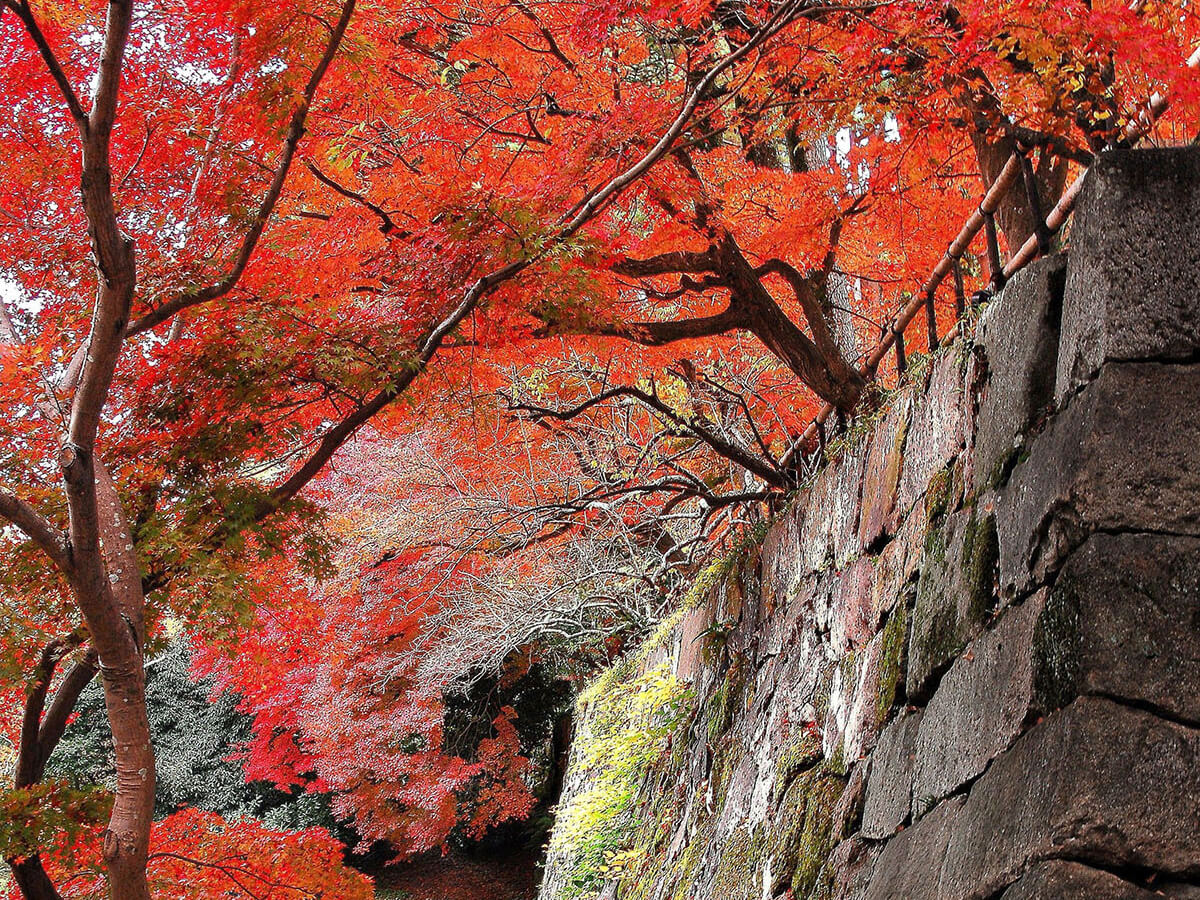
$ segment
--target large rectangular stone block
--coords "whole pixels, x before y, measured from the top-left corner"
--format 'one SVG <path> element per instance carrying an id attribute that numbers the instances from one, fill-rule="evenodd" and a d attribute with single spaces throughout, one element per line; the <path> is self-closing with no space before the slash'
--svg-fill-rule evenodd
<path id="1" fill-rule="evenodd" d="M 870 547 L 885 535 L 894 534 L 900 517 L 896 510 L 897 497 L 904 460 L 904 449 L 913 402 L 911 390 L 901 393 L 870 435 L 866 457 L 862 496 L 862 505 L 858 536 L 863 547 Z"/>
<path id="2" fill-rule="evenodd" d="M 940 900 L 938 884 L 941 870 L 945 862 L 949 844 L 960 824 L 965 798 L 955 797 L 942 802 L 919 822 L 901 832 L 888 842 L 873 867 L 865 900 Z"/>
<path id="3" fill-rule="evenodd" d="M 1065 291 L 1056 391 L 1060 400 L 1095 375 L 1106 361 L 1191 359 L 1200 347 L 1200 180 L 1200 148 L 1188 148 L 1111 151 L 1100 155 L 1090 170 L 1075 213 Z"/>
<path id="4" fill-rule="evenodd" d="M 909 819 L 912 800 L 913 757 L 921 716 L 920 711 L 900 715 L 885 728 L 871 757 L 863 808 L 861 832 L 864 837 L 871 839 L 887 838 L 899 831 Z"/>
<path id="5" fill-rule="evenodd" d="M 1133 534 L 1118 535 L 1096 534 L 1065 563 L 1037 629 L 1037 689 L 1047 705 L 1061 706 L 1080 694 L 1102 694 L 1165 712 L 1175 718 L 1200 724 L 1200 539 L 1165 535 Z"/>
<path id="6" fill-rule="evenodd" d="M 927 388 L 916 396 L 904 448 L 903 465 L 897 496 L 896 511 L 902 517 L 924 496 L 932 476 L 947 465 L 965 446 L 966 407 L 964 366 L 960 347 L 955 345 L 940 351 L 932 358 Z"/>
<path id="7" fill-rule="evenodd" d="M 1044 581 L 1092 531 L 1140 530 L 1200 534 L 1200 465 L 1196 465 L 1200 434 L 1200 365 L 1110 364 L 1031 442 L 1028 459 L 1015 468 L 996 505 L 999 540 L 1001 585 L 1006 593 L 1021 595 Z"/>
<path id="8" fill-rule="evenodd" d="M 994 521 L 973 507 L 947 516 L 941 524 L 932 526 L 926 538 L 912 619 L 906 686 L 909 700 L 919 701 L 928 697 L 939 676 L 972 638 L 982 630 L 993 603 L 994 568 L 996 553 Z"/>
<path id="9" fill-rule="evenodd" d="M 1023 436 L 1053 404 L 1066 256 L 1056 255 L 1037 262 L 1017 274 L 996 299 L 989 304 L 975 333 L 982 381 L 973 440 L 973 490 L 996 485 L 1007 472 L 1005 466 L 1023 445 Z"/>
<path id="10" fill-rule="evenodd" d="M 989 763 L 1017 739 L 1034 708 L 1034 639 L 1037 621 L 1045 602 L 1044 591 L 1016 608 L 1008 609 L 996 625 L 971 643 L 967 652 L 949 668 L 924 712 L 916 741 L 912 791 L 915 804 L 926 808 L 983 773 Z M 916 808 L 914 818 L 923 810 Z"/>
<path id="11" fill-rule="evenodd" d="M 1200 732 L 1100 698 L 1082 698 L 1033 727 L 973 785 L 965 805 L 957 815 L 945 851 L 937 893 L 911 893 L 911 897 L 940 897 L 949 900 L 984 900 L 1018 878 L 1032 860 L 1067 858 L 1112 869 L 1150 870 L 1190 881 L 1200 874 Z"/>

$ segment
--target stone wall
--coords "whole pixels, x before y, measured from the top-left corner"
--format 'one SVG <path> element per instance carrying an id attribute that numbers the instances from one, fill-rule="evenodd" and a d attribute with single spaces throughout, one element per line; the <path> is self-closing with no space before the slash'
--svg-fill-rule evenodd
<path id="1" fill-rule="evenodd" d="M 1070 255 L 1043 260 L 1019 275 L 983 312 L 972 335 L 913 365 L 908 382 L 853 426 L 825 467 L 755 543 L 707 572 L 689 604 L 635 656 L 606 676 L 586 696 L 561 814 L 572 825 L 553 840 L 542 899 L 769 900 L 773 898 L 1131 898 L 1200 895 L 1200 152 L 1156 150 L 1105 154 L 1091 172 L 1074 224 Z"/>

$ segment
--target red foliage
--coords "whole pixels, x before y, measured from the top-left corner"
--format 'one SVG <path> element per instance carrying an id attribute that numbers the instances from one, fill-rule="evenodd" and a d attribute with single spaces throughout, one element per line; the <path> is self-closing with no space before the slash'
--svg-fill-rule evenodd
<path id="1" fill-rule="evenodd" d="M 547 0 L 361 0 L 324 79 L 311 85 L 343 3 L 164 0 L 137 4 L 125 50 L 110 142 L 80 201 L 83 148 L 110 131 L 76 126 L 96 72 L 106 9 L 92 0 L 10 1 L 0 16 L 0 142 L 7 152 L 0 187 L 0 485 L 4 502 L 0 690 L 6 712 L 20 707 L 31 662 L 45 643 L 82 627 L 140 660 L 106 580 L 148 602 L 146 646 L 153 652 L 171 622 L 237 649 L 236 663 L 214 652 L 207 662 L 257 717 L 246 761 L 250 775 L 330 791 L 367 838 L 387 838 L 415 851 L 529 811 L 521 756 L 507 712 L 471 760 L 442 752 L 441 684 L 423 678 L 411 655 L 448 596 L 484 574 L 531 582 L 552 574 L 540 556 L 503 555 L 499 538 L 449 563 L 433 548 L 470 521 L 441 515 L 458 482 L 497 485 L 498 501 L 517 506 L 556 496 L 555 477 L 575 488 L 572 450 L 505 417 L 496 389 L 579 402 L 595 388 L 578 370 L 600 371 L 615 384 L 649 384 L 671 366 L 740 386 L 761 447 L 778 456 L 818 403 L 790 366 L 742 327 L 647 349 L 607 336 L 632 323 L 712 317 L 729 304 L 730 287 L 693 272 L 628 276 L 621 264 L 664 254 L 695 254 L 735 240 L 750 270 L 777 259 L 807 274 L 828 258 L 835 223 L 845 219 L 835 262 L 847 278 L 850 327 L 860 352 L 936 261 L 981 192 L 979 148 L 1019 133 L 1064 173 L 1139 119 L 1155 91 L 1173 103 L 1151 136 L 1160 141 L 1191 140 L 1200 103 L 1200 79 L 1184 63 L 1200 34 L 1195 4 L 1114 0 L 908 0 L 805 10 L 760 45 L 754 27 L 795 6 L 760 0 Z M 83 403 L 87 449 L 113 473 L 135 566 L 114 561 L 115 542 L 88 556 L 96 597 L 60 572 L 64 529 L 100 521 L 93 491 L 66 492 L 59 460 L 64 426 Z M 92 335 L 98 288 L 120 275 L 130 309 L 105 309 L 113 334 Z M 97 270 L 98 228 L 113 246 L 136 246 L 136 274 Z M 700 485 L 733 485 L 744 473 L 690 457 L 676 467 Z M 421 440 L 450 475 L 437 483 L 402 483 Z M 764 275 L 765 290 L 799 332 L 813 334 L 797 296 Z M 79 389 L 59 379 L 104 340 L 113 344 Z M 650 502 L 616 511 L 631 527 L 655 520 Z M 343 543 L 334 579 L 322 515 Z M 969 288 L 985 278 L 978 252 L 965 260 Z M 331 460 L 346 467 L 299 493 Z M 677 122 L 691 89 L 704 84 L 691 115 Z M 357 458 L 333 454 L 359 434 Z"/>
<path id="2" fill-rule="evenodd" d="M 343 900 L 369 900 L 375 895 L 371 880 L 343 865 L 341 845 L 322 829 L 288 832 L 268 828 L 254 821 L 226 821 L 216 814 L 184 809 L 155 824 L 152 834 L 148 875 L 153 896 L 167 900 L 215 900 L 221 898 L 248 900 L 316 900 L 330 896 Z M 87 846 L 91 853 L 78 853 L 65 867 L 52 852 L 46 866 L 65 900 L 82 900 L 105 895 L 105 881 L 99 857 L 99 841 L 94 839 Z M 15 888 L 7 895 L 13 900 L 20 900 Z"/>

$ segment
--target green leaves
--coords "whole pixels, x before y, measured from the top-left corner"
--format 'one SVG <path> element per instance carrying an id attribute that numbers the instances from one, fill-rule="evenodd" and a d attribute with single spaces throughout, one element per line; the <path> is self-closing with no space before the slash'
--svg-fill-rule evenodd
<path id="1" fill-rule="evenodd" d="M 51 780 L 23 789 L 0 790 L 0 858 L 19 859 L 33 855 L 58 842 L 69 848 L 92 827 L 106 819 L 112 807 L 112 795 L 101 789 L 75 789 L 64 780 Z"/>

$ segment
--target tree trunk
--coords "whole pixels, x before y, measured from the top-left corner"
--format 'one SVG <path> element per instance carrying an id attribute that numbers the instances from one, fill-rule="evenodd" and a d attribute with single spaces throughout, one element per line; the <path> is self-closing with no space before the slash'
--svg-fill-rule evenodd
<path id="1" fill-rule="evenodd" d="M 144 600 L 130 529 L 105 466 L 78 443 L 67 447 L 62 466 L 70 503 L 70 528 L 76 571 L 72 588 L 99 659 L 106 708 L 115 750 L 116 790 L 114 806 L 103 838 L 102 855 L 107 868 L 110 900 L 150 900 L 145 869 L 154 804 L 155 769 L 146 704 L 142 628 Z"/>
<path id="2" fill-rule="evenodd" d="M 731 235 L 727 235 L 721 246 L 722 268 L 732 284 L 733 297 L 747 318 L 746 327 L 822 399 L 847 412 L 857 405 L 865 385 L 865 379 L 841 354 L 810 282 L 794 285 L 813 334 L 812 340 L 787 316 L 764 287 Z"/>
<path id="3" fill-rule="evenodd" d="M 144 644 L 144 600 L 142 582 L 128 521 L 112 477 L 103 463 L 97 460 L 94 473 L 95 493 L 104 565 L 122 624 L 114 657 L 100 657 L 106 707 L 115 747 L 117 785 L 116 800 L 104 838 L 103 853 L 109 872 L 111 900 L 148 900 L 149 894 L 145 872 L 155 796 L 155 762 L 148 719 L 145 689 Z"/>
<path id="4" fill-rule="evenodd" d="M 63 900 L 45 870 L 40 857 L 36 854 L 18 862 L 9 860 L 10 870 L 24 900 Z"/>
<path id="5" fill-rule="evenodd" d="M 149 900 L 146 867 L 155 793 L 155 764 L 146 709 L 144 667 L 140 653 L 131 655 L 116 665 L 105 664 L 102 670 L 106 705 L 116 753 L 117 788 L 114 806 L 103 840 L 103 856 L 107 865 L 111 900 Z"/>
<path id="6" fill-rule="evenodd" d="M 1018 180 L 996 210 L 996 226 L 1004 236 L 1010 257 L 1035 233 L 1038 225 L 1026 193 L 1024 181 Z M 991 187 L 1016 149 L 1015 139 L 1008 137 L 996 137 L 986 131 L 987 118 L 981 113 L 977 113 L 977 126 L 970 134 L 984 183 Z M 1037 174 L 1038 194 L 1044 216 L 1053 208 L 1067 186 L 1067 161 L 1056 157 L 1045 156 L 1039 165 Z"/>

